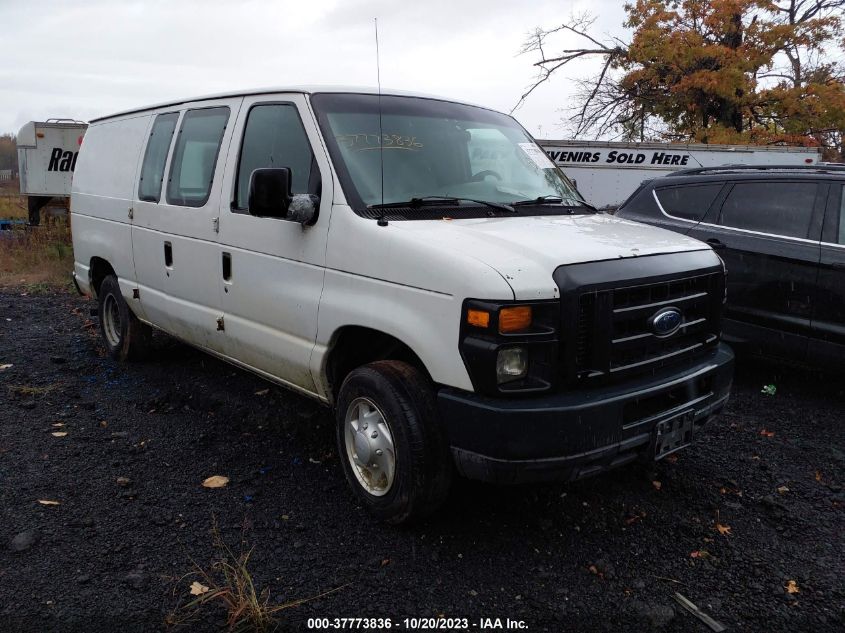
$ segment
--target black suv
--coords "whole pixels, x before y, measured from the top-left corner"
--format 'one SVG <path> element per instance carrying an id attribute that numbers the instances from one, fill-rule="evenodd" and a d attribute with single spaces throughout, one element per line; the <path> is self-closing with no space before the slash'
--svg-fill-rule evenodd
<path id="1" fill-rule="evenodd" d="M 685 170 L 644 182 L 618 210 L 617 216 L 680 232 L 708 243 L 723 258 L 728 272 L 727 299 L 723 329 L 726 341 L 747 344 L 765 355 L 845 366 L 845 172 L 845 166 L 731 166 Z"/>

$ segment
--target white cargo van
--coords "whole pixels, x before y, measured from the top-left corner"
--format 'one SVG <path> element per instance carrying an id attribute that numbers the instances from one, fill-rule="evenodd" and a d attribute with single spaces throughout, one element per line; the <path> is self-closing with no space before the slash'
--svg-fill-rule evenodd
<path id="1" fill-rule="evenodd" d="M 724 265 L 706 244 L 672 233 L 594 212 L 515 119 L 488 109 L 426 96 L 361 89 L 293 88 L 236 93 L 163 104 L 93 120 L 84 139 L 73 184 L 72 213 L 76 281 L 82 292 L 98 298 L 102 337 L 112 356 L 121 360 L 143 354 L 152 326 L 247 370 L 334 407 L 340 463 L 357 498 L 377 516 L 395 524 L 431 513 L 446 496 L 452 474 L 505 483 L 583 477 L 638 459 L 657 459 L 687 444 L 728 399 L 733 355 L 720 341 L 719 324 L 724 295 Z"/>

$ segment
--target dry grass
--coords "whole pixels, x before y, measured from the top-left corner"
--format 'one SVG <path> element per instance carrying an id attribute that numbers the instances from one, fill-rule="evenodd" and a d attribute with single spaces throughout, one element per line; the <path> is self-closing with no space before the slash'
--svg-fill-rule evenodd
<path id="1" fill-rule="evenodd" d="M 72 289 L 70 275 L 73 265 L 70 227 L 66 218 L 52 218 L 42 209 L 42 227 L 29 227 L 24 224 L 16 224 L 14 229 L 0 231 L 0 287 L 22 287 L 30 292 L 48 291 L 58 289 Z M 0 182 L 0 219 L 28 220 L 27 197 L 19 195 L 18 180 Z"/>
<path id="2" fill-rule="evenodd" d="M 0 287 L 21 286 L 31 291 L 48 290 L 60 288 L 68 289 L 71 287 L 70 274 L 73 268 L 73 257 L 70 228 L 65 218 L 57 218 L 45 222 L 39 227 L 17 226 L 12 230 L 0 232 Z"/>
<path id="3" fill-rule="evenodd" d="M 249 568 L 249 560 L 253 549 L 242 550 L 237 556 L 223 540 L 215 520 L 212 530 L 214 545 L 218 553 L 218 559 L 207 570 L 193 561 L 195 570 L 180 579 L 174 591 L 188 591 L 189 595 L 200 594 L 186 603 L 182 603 L 166 617 L 165 622 L 168 626 L 187 625 L 195 621 L 204 607 L 215 606 L 225 609 L 227 629 L 233 633 L 264 633 L 275 630 L 280 624 L 278 614 L 285 610 L 324 596 L 344 588 L 340 587 L 309 598 L 299 599 L 280 604 L 271 604 L 269 588 L 257 590 Z M 186 580 L 194 581 L 186 587 Z"/>
<path id="4" fill-rule="evenodd" d="M 28 214 L 26 198 L 15 193 L 9 193 L 4 189 L 0 189 L 0 219 L 10 218 L 17 219 L 28 219 Z"/>
<path id="5" fill-rule="evenodd" d="M 34 397 L 44 395 L 55 389 L 56 385 L 49 385 L 41 387 L 24 385 L 10 385 L 8 388 L 9 392 L 20 397 Z"/>

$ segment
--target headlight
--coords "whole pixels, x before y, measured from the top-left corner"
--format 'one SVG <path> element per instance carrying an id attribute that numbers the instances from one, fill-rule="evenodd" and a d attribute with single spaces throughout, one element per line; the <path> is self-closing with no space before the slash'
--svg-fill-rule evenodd
<path id="1" fill-rule="evenodd" d="M 460 352 L 476 392 L 491 395 L 513 395 L 543 392 L 551 389 L 555 380 L 558 349 L 558 331 L 560 316 L 560 300 L 518 301 L 490 301 L 466 299 L 463 306 L 460 339 Z"/>
<path id="2" fill-rule="evenodd" d="M 528 353 L 526 347 L 508 347 L 498 351 L 496 366 L 497 382 L 499 384 L 522 378 L 528 374 Z"/>

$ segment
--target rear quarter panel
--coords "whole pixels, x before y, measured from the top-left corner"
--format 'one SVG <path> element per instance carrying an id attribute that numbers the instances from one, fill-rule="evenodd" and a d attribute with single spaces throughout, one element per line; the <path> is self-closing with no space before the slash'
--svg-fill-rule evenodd
<path id="1" fill-rule="evenodd" d="M 99 257 L 108 261 L 118 276 L 124 296 L 129 296 L 135 280 L 129 211 L 131 207 L 139 162 L 150 121 L 150 115 L 142 114 L 93 124 L 89 127 L 80 150 L 73 182 L 71 205 L 75 270 L 82 291 L 91 294 L 90 265 L 92 258 Z"/>

